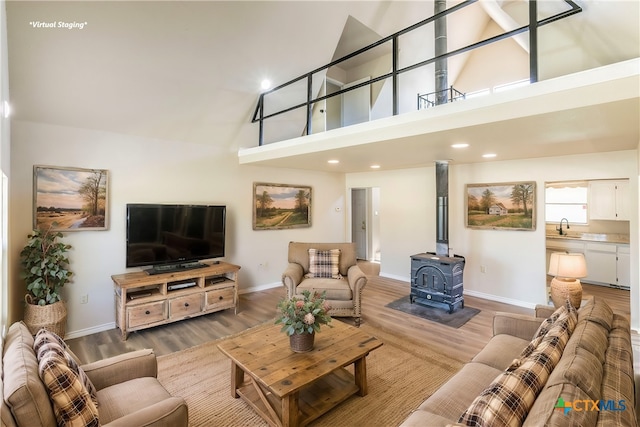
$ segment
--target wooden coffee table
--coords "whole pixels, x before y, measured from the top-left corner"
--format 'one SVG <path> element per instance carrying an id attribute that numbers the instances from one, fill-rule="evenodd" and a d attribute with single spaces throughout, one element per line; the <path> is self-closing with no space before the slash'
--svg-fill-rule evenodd
<path id="1" fill-rule="evenodd" d="M 219 344 L 218 348 L 231 359 L 231 393 L 234 398 L 241 397 L 263 418 L 273 427 L 303 426 L 314 420 L 354 394 L 367 395 L 366 357 L 370 351 L 382 346 L 382 342 L 356 328 L 334 319 L 331 323 L 333 328 L 325 326 L 316 334 L 314 349 L 307 353 L 294 353 L 289 346 L 289 337 L 280 331 L 281 325 L 275 325 L 247 333 Z M 353 364 L 353 374 L 344 367 Z"/>

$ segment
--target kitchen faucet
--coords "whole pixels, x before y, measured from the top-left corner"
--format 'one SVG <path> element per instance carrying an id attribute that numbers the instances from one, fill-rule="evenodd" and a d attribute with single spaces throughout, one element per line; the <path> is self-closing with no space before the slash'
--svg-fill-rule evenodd
<path id="1" fill-rule="evenodd" d="M 560 222 L 560 224 L 559 228 L 557 227 L 556 226 L 556 230 L 560 232 L 558 233 L 561 235 L 565 234 L 563 232 L 562 225 L 563 221 L 566 221 L 566 228 L 567 230 L 570 229 L 569 223 L 567 218 L 562 218 Z"/>

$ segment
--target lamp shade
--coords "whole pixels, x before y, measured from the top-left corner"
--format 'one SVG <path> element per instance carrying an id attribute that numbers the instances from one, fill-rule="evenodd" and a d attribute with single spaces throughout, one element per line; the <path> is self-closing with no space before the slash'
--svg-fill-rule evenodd
<path id="1" fill-rule="evenodd" d="M 587 276 L 587 270 L 586 263 L 583 253 L 553 252 L 550 257 L 549 268 L 548 274 L 556 277 L 565 278 L 582 278 Z"/>

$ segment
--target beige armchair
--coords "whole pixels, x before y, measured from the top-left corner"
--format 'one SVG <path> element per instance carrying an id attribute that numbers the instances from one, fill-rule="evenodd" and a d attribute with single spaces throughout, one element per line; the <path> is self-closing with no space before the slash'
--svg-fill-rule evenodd
<path id="1" fill-rule="evenodd" d="M 188 425 L 188 407 L 181 397 L 172 397 L 156 378 L 157 370 L 156 358 L 152 350 L 139 350 L 89 364 L 80 366 L 97 391 L 99 424 L 106 427 L 125 426 L 158 426 L 175 427 Z M 53 427 L 57 426 L 56 416 L 46 386 L 40 378 L 38 361 L 33 348 L 35 340 L 24 323 L 19 321 L 10 326 L 3 344 L 1 398 L 1 426 L 36 426 Z M 70 352 L 71 358 L 78 359 Z"/>
<path id="2" fill-rule="evenodd" d="M 321 292 L 326 291 L 326 300 L 331 305 L 330 315 L 336 317 L 355 317 L 355 324 L 359 327 L 361 320 L 361 309 L 362 291 L 367 282 L 367 278 L 357 264 L 355 243 L 312 243 L 290 242 L 288 250 L 288 265 L 282 276 L 282 282 L 286 289 L 288 298 L 297 295 L 301 295 L 304 290 Z M 340 250 L 338 261 L 338 278 L 324 277 L 314 277 L 310 270 L 314 269 L 310 262 L 310 256 L 309 249 L 315 249 L 321 251 Z"/>

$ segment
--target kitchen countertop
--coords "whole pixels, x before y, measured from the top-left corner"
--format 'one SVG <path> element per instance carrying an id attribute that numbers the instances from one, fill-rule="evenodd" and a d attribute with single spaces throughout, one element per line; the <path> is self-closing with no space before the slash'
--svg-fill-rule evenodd
<path id="1" fill-rule="evenodd" d="M 623 234 L 616 234 L 594 233 L 581 233 L 577 232 L 562 235 L 556 234 L 546 234 L 546 239 L 570 240 L 574 240 L 585 241 L 609 243 L 624 244 L 629 244 L 629 235 Z"/>

